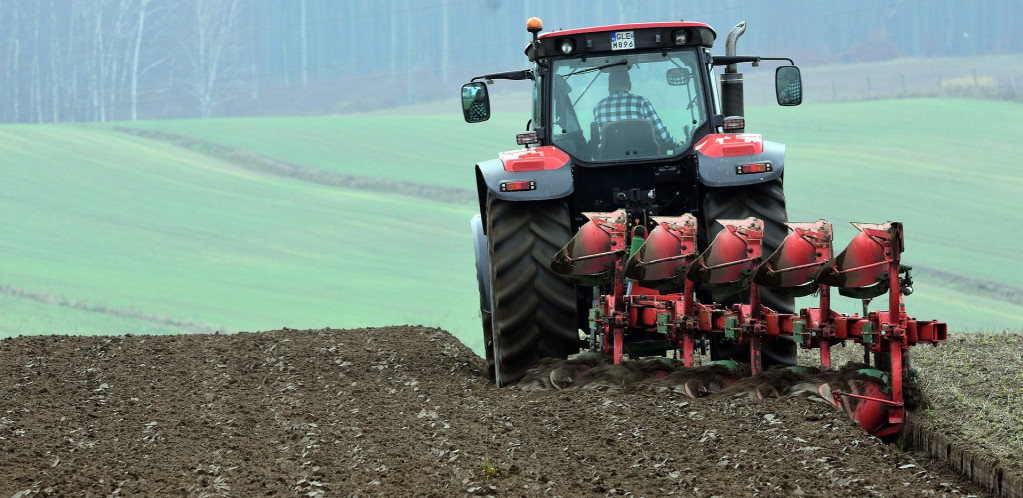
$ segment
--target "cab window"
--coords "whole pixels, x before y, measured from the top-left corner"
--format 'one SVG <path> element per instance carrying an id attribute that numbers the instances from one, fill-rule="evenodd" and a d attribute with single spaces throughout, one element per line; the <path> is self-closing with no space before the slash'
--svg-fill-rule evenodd
<path id="1" fill-rule="evenodd" d="M 591 57 L 585 59 L 562 59 L 554 61 L 551 79 L 552 142 L 574 157 L 588 161 L 612 161 L 644 159 L 673 156 L 689 148 L 698 127 L 707 121 L 707 99 L 703 93 L 697 54 L 693 50 Z"/>

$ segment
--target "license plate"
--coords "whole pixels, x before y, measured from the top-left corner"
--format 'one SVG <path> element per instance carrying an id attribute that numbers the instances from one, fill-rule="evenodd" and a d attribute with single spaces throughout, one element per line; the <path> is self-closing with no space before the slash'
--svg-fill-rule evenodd
<path id="1" fill-rule="evenodd" d="M 626 50 L 635 48 L 634 35 L 634 31 L 623 31 L 621 32 L 615 32 L 611 33 L 611 50 Z"/>

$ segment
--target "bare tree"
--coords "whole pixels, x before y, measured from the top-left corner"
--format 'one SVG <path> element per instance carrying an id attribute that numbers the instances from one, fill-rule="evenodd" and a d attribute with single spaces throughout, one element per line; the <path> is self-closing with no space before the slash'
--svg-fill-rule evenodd
<path id="1" fill-rule="evenodd" d="M 43 120 L 43 101 L 42 97 L 43 89 L 42 78 L 40 64 L 40 19 L 41 3 L 35 3 L 36 12 L 33 16 L 33 44 L 31 70 L 31 79 L 30 88 L 32 105 L 34 109 L 34 114 L 36 122 L 41 123 Z"/>
<path id="2" fill-rule="evenodd" d="M 117 109 L 126 76 L 126 62 L 130 61 L 130 50 L 126 50 L 129 44 L 131 30 L 128 25 L 129 19 L 133 18 L 129 11 L 134 2 L 133 0 L 120 0 L 116 10 L 116 15 L 106 49 L 103 55 L 103 64 L 107 66 L 107 79 L 102 83 L 106 86 L 104 106 L 109 109 L 108 113 L 110 119 L 117 119 Z"/>
<path id="3" fill-rule="evenodd" d="M 238 54 L 239 44 L 232 31 L 239 11 L 239 0 L 191 0 L 192 18 L 187 20 L 192 27 L 185 33 L 192 33 L 185 51 L 191 70 L 189 85 L 198 104 L 201 117 L 211 117 L 213 107 L 218 101 L 218 92 L 231 73 Z"/>
<path id="4" fill-rule="evenodd" d="M 132 58 L 131 81 L 130 93 L 131 105 L 131 120 L 134 121 L 138 119 L 138 81 L 140 74 L 139 65 L 143 36 L 148 5 L 151 0 L 141 0 L 138 9 L 138 15 L 136 25 L 136 34 Z"/>
<path id="5" fill-rule="evenodd" d="M 55 0 L 51 0 L 49 8 L 50 14 L 50 44 L 49 48 L 50 56 L 50 81 L 49 81 L 51 100 L 51 117 L 53 122 L 59 122 L 61 117 L 61 96 L 60 92 L 62 80 L 62 73 L 63 67 L 61 53 L 61 46 L 58 34 L 60 33 Z"/>
<path id="6" fill-rule="evenodd" d="M 102 122 L 106 121 L 105 97 L 103 93 L 107 70 L 104 60 L 105 54 L 103 20 L 104 6 L 104 0 L 99 0 L 92 5 L 93 32 L 91 62 L 92 70 L 90 81 L 93 108 L 96 113 L 95 120 Z"/>
<path id="7" fill-rule="evenodd" d="M 395 81 L 399 73 L 399 36 L 402 32 L 398 27 L 398 21 L 399 17 L 397 14 L 399 7 L 399 0 L 391 0 L 390 4 L 391 14 L 389 17 L 390 21 L 390 42 L 389 65 L 391 81 Z"/>
<path id="8" fill-rule="evenodd" d="M 450 40 L 451 36 L 450 31 L 450 14 L 449 3 L 446 2 L 442 4 L 442 29 L 441 65 L 441 78 L 442 86 L 447 87 L 449 83 L 450 51 L 451 51 Z"/>
<path id="9" fill-rule="evenodd" d="M 308 35 L 307 8 L 307 4 L 306 0 L 300 0 L 300 22 L 299 26 L 300 34 L 300 60 L 301 66 L 300 71 L 302 87 L 307 89 L 308 83 L 308 54 L 309 50 L 307 41 Z"/>
<path id="10" fill-rule="evenodd" d="M 7 81 L 11 81 L 9 98 L 11 103 L 11 120 L 15 122 L 20 121 L 20 83 L 17 77 L 19 74 L 20 50 L 21 50 L 19 33 L 21 24 L 19 3 L 15 2 L 13 5 L 11 20 L 10 24 L 12 33 L 9 41 L 7 61 L 6 65 L 8 69 L 6 77 Z"/>

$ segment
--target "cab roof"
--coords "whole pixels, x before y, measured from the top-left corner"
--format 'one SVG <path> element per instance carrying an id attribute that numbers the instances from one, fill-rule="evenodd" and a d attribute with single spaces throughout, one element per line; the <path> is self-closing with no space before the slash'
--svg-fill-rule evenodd
<path id="1" fill-rule="evenodd" d="M 715 32 L 708 24 L 692 22 L 652 22 L 643 23 L 620 24 L 547 32 L 538 36 L 539 53 L 533 54 L 532 44 L 527 46 L 526 53 L 530 60 L 564 55 L 571 56 L 584 56 L 613 53 L 625 53 L 634 51 L 665 50 L 687 46 L 712 47 L 716 36 Z"/>
<path id="2" fill-rule="evenodd" d="M 568 30 L 557 30 L 541 34 L 538 38 L 542 40 L 547 38 L 592 33 L 600 33 L 616 31 L 639 30 L 653 28 L 667 28 L 671 29 L 684 28 L 700 28 L 709 30 L 712 40 L 716 38 L 716 34 L 712 27 L 704 23 L 690 22 L 681 21 L 683 22 L 662 22 L 634 23 L 610 25 L 572 29 Z"/>

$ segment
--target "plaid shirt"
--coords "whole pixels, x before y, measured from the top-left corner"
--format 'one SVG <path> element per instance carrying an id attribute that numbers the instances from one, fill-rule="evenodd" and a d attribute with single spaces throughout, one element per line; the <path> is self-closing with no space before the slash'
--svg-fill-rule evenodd
<path id="1" fill-rule="evenodd" d="M 651 104 L 645 97 L 629 93 L 623 90 L 616 90 L 596 104 L 593 110 L 594 118 L 598 125 L 598 139 L 604 124 L 624 119 L 644 119 L 652 122 L 656 133 L 663 144 L 668 145 L 676 144 L 676 142 L 653 108 Z"/>
<path id="2" fill-rule="evenodd" d="M 799 94 L 801 90 L 800 87 L 800 82 L 796 80 L 788 82 L 781 90 L 779 100 L 784 104 L 796 102 L 795 96 Z"/>
<path id="3" fill-rule="evenodd" d="M 473 120 L 482 121 L 486 116 L 485 107 L 483 102 L 475 102 L 471 104 L 468 110 L 468 117 Z"/>

